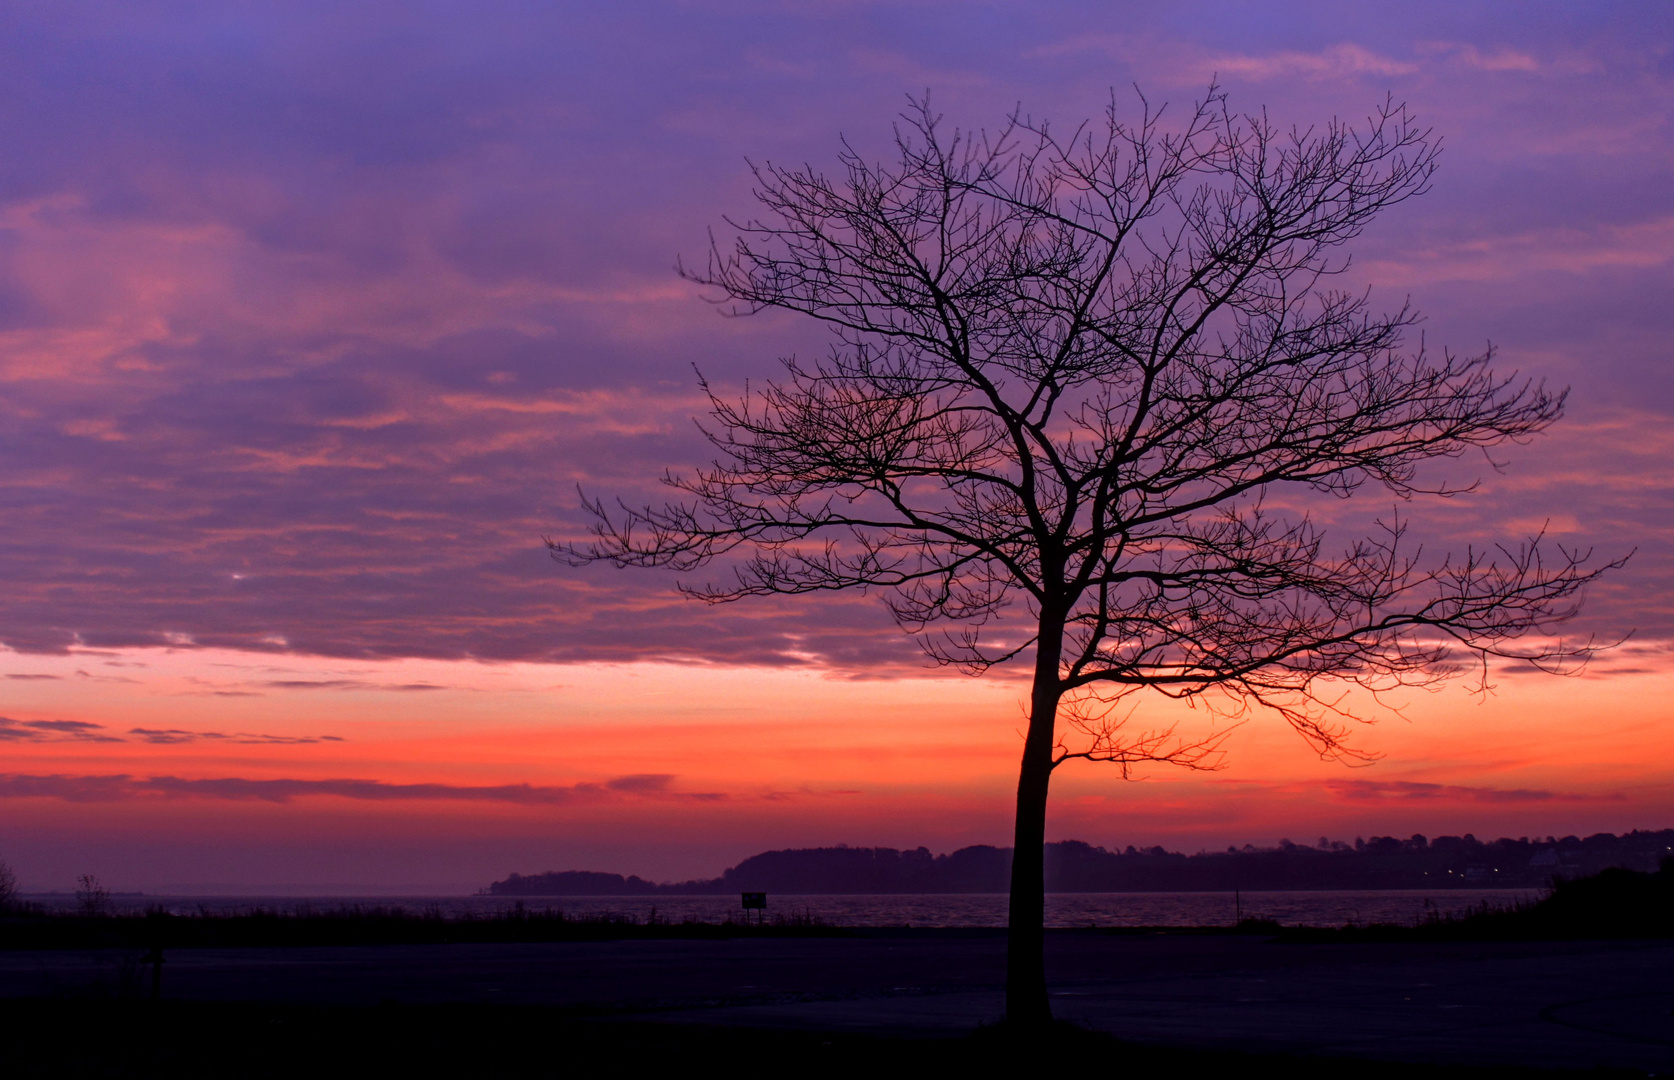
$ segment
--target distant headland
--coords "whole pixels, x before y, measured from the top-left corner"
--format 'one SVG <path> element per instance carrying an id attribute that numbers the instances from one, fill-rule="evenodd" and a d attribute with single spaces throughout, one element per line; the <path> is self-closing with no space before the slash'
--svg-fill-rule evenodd
<path id="1" fill-rule="evenodd" d="M 1049 892 L 1103 892 L 1368 889 L 1532 888 L 1614 867 L 1651 872 L 1674 850 L 1674 829 L 1613 834 L 1479 841 L 1473 835 L 1326 841 L 1310 846 L 1283 841 L 1271 848 L 1244 847 L 1188 855 L 1161 848 L 1109 850 L 1076 840 L 1047 844 L 1046 887 Z M 995 893 L 1007 891 L 1012 850 L 980 844 L 937 856 L 926 849 L 835 847 L 768 851 L 748 858 L 715 879 L 657 884 L 635 876 L 589 871 L 556 871 L 526 876 L 514 873 L 488 887 L 487 894 L 502 896 L 710 895 L 755 891 L 788 894 Z"/>

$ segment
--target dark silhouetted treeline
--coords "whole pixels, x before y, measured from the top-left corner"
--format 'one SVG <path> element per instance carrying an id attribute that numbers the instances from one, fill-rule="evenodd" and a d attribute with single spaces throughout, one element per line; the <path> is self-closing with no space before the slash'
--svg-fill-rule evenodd
<path id="1" fill-rule="evenodd" d="M 1301 845 L 1284 841 L 1272 848 L 1245 847 L 1187 855 L 1158 847 L 1112 851 L 1075 840 L 1047 845 L 1046 886 L 1049 892 L 1197 891 L 1542 887 L 1554 880 L 1592 875 L 1610 867 L 1652 872 L 1674 849 L 1674 829 L 1613 834 L 1479 841 L 1473 836 L 1386 838 Z M 712 880 L 657 884 L 633 876 L 575 871 L 509 877 L 490 886 L 489 894 L 505 896 L 701 895 L 757 891 L 788 894 L 995 893 L 1007 891 L 1011 850 L 983 845 L 935 856 L 923 846 L 914 850 L 845 847 L 780 850 L 754 855 Z"/>
<path id="2" fill-rule="evenodd" d="M 1239 925 L 1247 933 L 1266 929 L 1283 941 L 1455 940 L 1460 941 L 1595 939 L 1662 939 L 1674 937 L 1674 856 L 1665 857 L 1656 873 L 1609 867 L 1586 877 L 1556 879 L 1544 897 L 1507 904 L 1482 903 L 1473 910 L 1449 915 L 1434 911 L 1414 925 L 1369 924 L 1329 928 L 1299 926 L 1287 927 L 1251 921 Z"/>
<path id="3" fill-rule="evenodd" d="M 1557 881 L 1550 894 L 1536 902 L 1520 904 L 1498 912 L 1489 910 L 1463 918 L 1464 936 L 1476 939 L 1493 936 L 1496 929 L 1513 938 L 1591 937 L 1636 938 L 1662 938 L 1674 936 L 1674 857 L 1665 858 L 1655 874 L 1613 867 L 1587 877 Z"/>

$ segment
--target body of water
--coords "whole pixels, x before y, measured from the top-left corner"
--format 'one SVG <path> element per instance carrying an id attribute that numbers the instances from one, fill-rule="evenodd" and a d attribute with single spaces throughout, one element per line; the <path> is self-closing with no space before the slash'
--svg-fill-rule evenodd
<path id="1" fill-rule="evenodd" d="M 1483 905 L 1502 906 L 1539 897 L 1536 889 L 1459 889 L 1434 891 L 1398 890 L 1330 891 L 1081 893 L 1047 895 L 1046 922 L 1049 927 L 1199 926 L 1230 925 L 1239 917 L 1270 919 L 1285 925 L 1335 926 L 1372 923 L 1412 924 L 1430 912 L 1457 913 Z M 423 896 L 403 897 L 316 897 L 114 896 L 108 901 L 111 912 L 136 914 L 157 906 L 176 914 L 325 911 L 345 907 L 396 908 L 416 913 L 435 911 L 447 917 L 493 914 L 520 903 L 531 910 L 556 909 L 575 916 L 614 915 L 644 922 L 650 918 L 715 922 L 742 917 L 737 894 L 712 896 L 552 897 Z M 809 916 L 832 925 L 860 927 L 1004 927 L 1008 898 L 1002 894 L 771 895 L 767 916 Z M 49 894 L 22 898 L 56 910 L 74 910 L 78 903 L 73 895 Z"/>

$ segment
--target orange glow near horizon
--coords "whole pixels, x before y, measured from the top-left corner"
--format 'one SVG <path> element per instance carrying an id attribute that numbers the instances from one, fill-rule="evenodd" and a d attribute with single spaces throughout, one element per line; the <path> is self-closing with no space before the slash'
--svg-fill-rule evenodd
<path id="1" fill-rule="evenodd" d="M 400 660 L 373 663 L 189 648 L 0 655 L 11 721 L 36 725 L 41 738 L 9 745 L 5 773 L 14 778 L 128 778 L 119 791 L 55 790 L 12 793 L 3 836 L 99 836 L 103 843 L 151 848 L 166 840 L 211 851 L 251 843 L 384 848 L 425 840 L 466 851 L 490 838 L 538 857 L 663 879 L 710 875 L 761 848 L 841 843 L 950 849 L 970 843 L 1007 844 L 1024 686 L 1014 679 L 939 677 L 855 681 L 820 671 L 661 664 L 558 665 Z M 1356 745 L 1382 756 L 1365 768 L 1320 761 L 1277 717 L 1255 716 L 1231 737 L 1225 769 L 1202 774 L 1155 767 L 1128 784 L 1107 767 L 1074 762 L 1055 777 L 1051 838 L 1184 849 L 1408 832 L 1537 835 L 1664 826 L 1674 814 L 1670 769 L 1659 749 L 1674 712 L 1674 672 L 1637 670 L 1569 678 L 1508 674 L 1481 700 L 1458 685 L 1405 695 L 1404 710 L 1356 732 Z M 477 875 L 556 868 L 548 865 L 462 866 L 450 876 L 414 853 L 360 859 L 350 878 L 466 884 Z M 1133 724 L 1203 723 L 1204 713 L 1159 700 L 1143 703 Z M 138 888 L 182 879 L 126 868 Z M 331 783 L 372 782 L 346 795 Z"/>

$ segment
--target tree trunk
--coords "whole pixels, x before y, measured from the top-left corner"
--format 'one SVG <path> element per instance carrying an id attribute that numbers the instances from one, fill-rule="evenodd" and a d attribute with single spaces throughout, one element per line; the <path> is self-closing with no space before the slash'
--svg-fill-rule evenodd
<path id="1" fill-rule="evenodd" d="M 1006 1018 L 1015 1027 L 1045 1026 L 1052 1019 L 1044 972 L 1044 831 L 1055 736 L 1055 722 L 1060 693 L 1058 668 L 1063 628 L 1049 628 L 1043 618 L 1031 699 L 1031 713 L 1021 766 L 1016 808 L 1008 926 Z"/>

